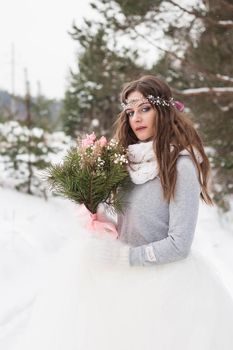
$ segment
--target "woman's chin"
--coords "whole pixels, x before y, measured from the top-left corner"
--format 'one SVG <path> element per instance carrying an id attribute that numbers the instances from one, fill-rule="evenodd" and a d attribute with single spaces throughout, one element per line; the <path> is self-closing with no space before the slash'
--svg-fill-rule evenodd
<path id="1" fill-rule="evenodd" d="M 139 142 L 147 142 L 152 141 L 154 137 L 153 136 L 151 137 L 137 137 Z"/>

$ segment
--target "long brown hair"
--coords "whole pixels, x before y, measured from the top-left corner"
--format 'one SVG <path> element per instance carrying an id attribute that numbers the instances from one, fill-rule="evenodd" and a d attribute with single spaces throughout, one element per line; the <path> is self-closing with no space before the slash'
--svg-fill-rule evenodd
<path id="1" fill-rule="evenodd" d="M 177 176 L 176 164 L 180 151 L 186 149 L 189 151 L 198 171 L 198 176 L 201 187 L 201 199 L 210 205 L 214 204 L 208 192 L 210 172 L 210 164 L 207 156 L 205 153 L 202 141 L 200 137 L 195 129 L 194 124 L 187 114 L 178 110 L 175 106 L 160 106 L 151 104 L 156 111 L 155 130 L 153 141 L 153 145 L 159 168 L 159 176 L 163 190 L 164 198 L 169 201 L 174 195 Z M 168 101 L 173 96 L 170 87 L 163 81 L 152 75 L 147 75 L 128 83 L 123 88 L 121 95 L 121 102 L 125 103 L 128 96 L 131 92 L 138 91 L 145 97 L 149 95 L 158 96 Z M 137 143 L 138 139 L 131 129 L 126 113 L 123 110 L 119 115 L 115 125 L 115 137 L 123 146 L 127 147 L 131 144 Z M 203 159 L 202 163 L 198 162 L 194 153 L 193 146 L 200 153 Z M 170 152 L 170 143 L 175 147 Z"/>

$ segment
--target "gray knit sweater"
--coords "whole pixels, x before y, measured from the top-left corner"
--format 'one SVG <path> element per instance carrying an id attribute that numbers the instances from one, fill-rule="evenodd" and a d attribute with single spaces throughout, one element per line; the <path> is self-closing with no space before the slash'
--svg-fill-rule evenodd
<path id="1" fill-rule="evenodd" d="M 163 264 L 179 260 L 185 258 L 189 253 L 193 239 L 198 215 L 200 192 L 201 188 L 199 183 L 197 170 L 190 156 L 186 155 L 180 155 L 177 161 L 177 179 L 175 193 L 175 198 L 168 203 L 163 199 L 162 189 L 160 180 L 158 176 L 140 185 L 135 185 L 133 182 L 125 195 L 126 206 L 123 214 L 119 214 L 117 226 L 121 241 L 125 242 L 130 245 L 130 254 L 129 259 L 132 266 L 138 265 L 145 266 L 155 264 Z M 152 253 L 152 259 L 148 259 L 148 251 Z"/>

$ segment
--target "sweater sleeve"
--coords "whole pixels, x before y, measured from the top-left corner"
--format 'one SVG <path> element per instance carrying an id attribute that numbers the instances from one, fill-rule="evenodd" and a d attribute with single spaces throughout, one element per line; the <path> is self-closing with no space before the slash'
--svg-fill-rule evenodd
<path id="1" fill-rule="evenodd" d="M 193 239 L 198 215 L 200 193 L 201 189 L 198 177 L 197 169 L 190 156 L 180 156 L 177 161 L 177 178 L 174 198 L 170 199 L 169 210 L 169 228 L 167 238 L 144 245 L 130 248 L 129 257 L 130 265 L 133 266 L 137 265 L 146 266 L 154 264 L 163 264 L 173 262 L 187 257 L 189 253 Z"/>

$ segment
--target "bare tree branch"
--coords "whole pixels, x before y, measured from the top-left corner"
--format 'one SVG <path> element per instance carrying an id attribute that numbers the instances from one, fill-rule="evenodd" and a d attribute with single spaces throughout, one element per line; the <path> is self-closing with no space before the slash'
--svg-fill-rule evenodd
<path id="1" fill-rule="evenodd" d="M 203 69 L 203 67 L 197 65 L 192 63 L 186 59 L 185 61 L 184 58 L 180 58 L 176 53 L 172 52 L 160 47 L 160 46 L 156 44 L 146 36 L 145 35 L 138 32 L 136 28 L 133 28 L 133 31 L 140 37 L 154 47 L 159 50 L 173 57 L 179 61 L 183 63 L 182 64 L 194 69 L 202 74 L 206 76 L 210 79 L 218 81 L 231 82 L 233 82 L 233 77 L 225 76 L 226 75 L 212 73 L 212 72 L 206 69 Z"/>
<path id="2" fill-rule="evenodd" d="M 194 10 L 189 10 L 178 4 L 172 0 L 166 0 L 174 6 L 187 13 L 201 19 L 206 22 L 208 22 L 213 25 L 216 25 L 222 27 L 233 28 L 233 21 L 217 21 L 210 17 L 202 15 L 201 13 L 193 9 Z"/>
<path id="3" fill-rule="evenodd" d="M 135 33 L 136 34 L 151 45 L 157 49 L 165 53 L 170 54 L 174 54 L 169 51 L 165 49 L 160 47 L 160 46 L 156 44 L 146 36 L 138 32 L 138 31 L 135 27 L 133 28 L 132 28 Z M 180 59 L 175 53 L 174 55 L 175 57 L 180 60 Z"/>
<path id="4" fill-rule="evenodd" d="M 184 12 L 185 12 L 196 17 L 200 17 L 201 16 L 199 12 L 195 10 L 189 10 L 178 4 L 172 0 L 168 0 L 166 1 L 170 3 L 174 6 L 178 8 Z"/>

